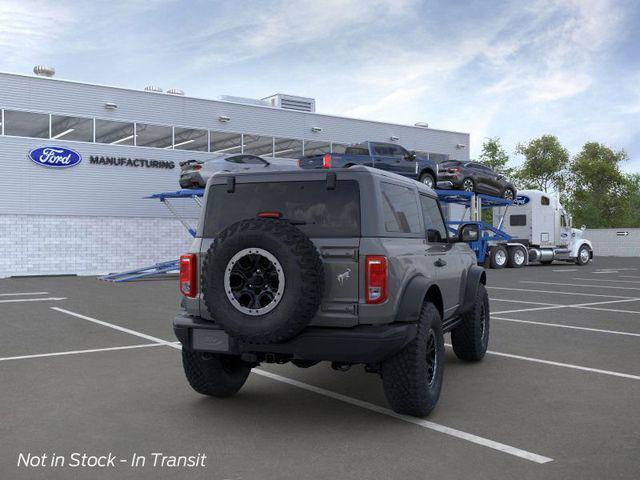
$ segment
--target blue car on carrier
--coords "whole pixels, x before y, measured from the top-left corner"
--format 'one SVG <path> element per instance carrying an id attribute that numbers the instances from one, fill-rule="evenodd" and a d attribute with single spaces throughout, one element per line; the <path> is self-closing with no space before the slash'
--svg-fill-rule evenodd
<path id="1" fill-rule="evenodd" d="M 329 153 L 306 156 L 299 159 L 299 166 L 305 169 L 328 168 L 343 168 L 355 165 L 363 165 L 399 174 L 419 181 L 431 188 L 435 188 L 438 174 L 438 166 L 436 162 L 407 150 L 401 146 L 393 143 L 373 142 L 368 141 L 359 144 L 347 146 L 344 154 Z"/>

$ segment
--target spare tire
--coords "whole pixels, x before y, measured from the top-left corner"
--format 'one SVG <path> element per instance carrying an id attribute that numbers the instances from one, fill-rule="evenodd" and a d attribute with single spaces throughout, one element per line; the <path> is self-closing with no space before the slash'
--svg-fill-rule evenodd
<path id="1" fill-rule="evenodd" d="M 296 227 L 284 220 L 265 218 L 258 218 L 239 221 L 220 232 L 205 255 L 201 277 L 201 285 L 204 302 L 212 318 L 231 336 L 250 343 L 269 343 L 286 341 L 296 335 L 307 326 L 317 311 L 323 296 L 324 286 L 323 264 L 315 246 L 307 236 Z"/>

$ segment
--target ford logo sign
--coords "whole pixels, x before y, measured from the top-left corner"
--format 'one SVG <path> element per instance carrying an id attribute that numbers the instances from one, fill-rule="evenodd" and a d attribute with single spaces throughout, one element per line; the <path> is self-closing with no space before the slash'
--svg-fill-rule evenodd
<path id="1" fill-rule="evenodd" d="M 522 195 L 517 195 L 515 200 L 514 203 L 514 204 L 519 206 L 528 204 L 530 200 L 530 199 L 528 196 Z"/>
<path id="2" fill-rule="evenodd" d="M 67 168 L 72 167 L 78 164 L 82 161 L 81 155 L 73 150 L 64 147 L 48 146 L 46 147 L 39 147 L 31 150 L 28 154 L 29 159 L 35 163 L 42 166 L 54 168 Z"/>

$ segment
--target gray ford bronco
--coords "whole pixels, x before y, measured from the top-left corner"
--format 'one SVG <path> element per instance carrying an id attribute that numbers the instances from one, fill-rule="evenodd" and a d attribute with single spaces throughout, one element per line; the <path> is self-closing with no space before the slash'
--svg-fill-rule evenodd
<path id="1" fill-rule="evenodd" d="M 431 189 L 411 179 L 362 166 L 343 169 L 217 174 L 208 181 L 196 237 L 189 253 L 180 257 L 181 313 L 174 319 L 174 331 L 182 345 L 184 371 L 191 386 L 201 394 L 219 397 L 232 396 L 243 386 L 252 368 L 262 363 L 290 363 L 303 368 L 328 360 L 339 371 L 358 363 L 382 377 L 385 394 L 394 412 L 425 417 L 434 407 L 441 391 L 444 362 L 444 333 L 450 332 L 454 353 L 463 360 L 478 361 L 485 355 L 489 334 L 489 302 L 485 288 L 486 276 L 466 242 L 478 239 L 477 225 L 462 225 L 456 238 L 450 238 L 436 195 Z"/>

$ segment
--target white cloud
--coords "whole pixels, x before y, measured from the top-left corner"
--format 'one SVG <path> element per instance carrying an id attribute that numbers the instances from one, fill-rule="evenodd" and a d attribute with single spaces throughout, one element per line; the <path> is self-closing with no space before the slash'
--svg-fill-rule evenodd
<path id="1" fill-rule="evenodd" d="M 73 20 L 73 15 L 71 11 L 56 3 L 44 1 L 0 0 L 0 61 L 3 68 L 9 70 L 22 67 L 26 58 L 35 60 L 41 56 L 45 59 L 54 51 L 56 42 L 62 37 Z"/>

